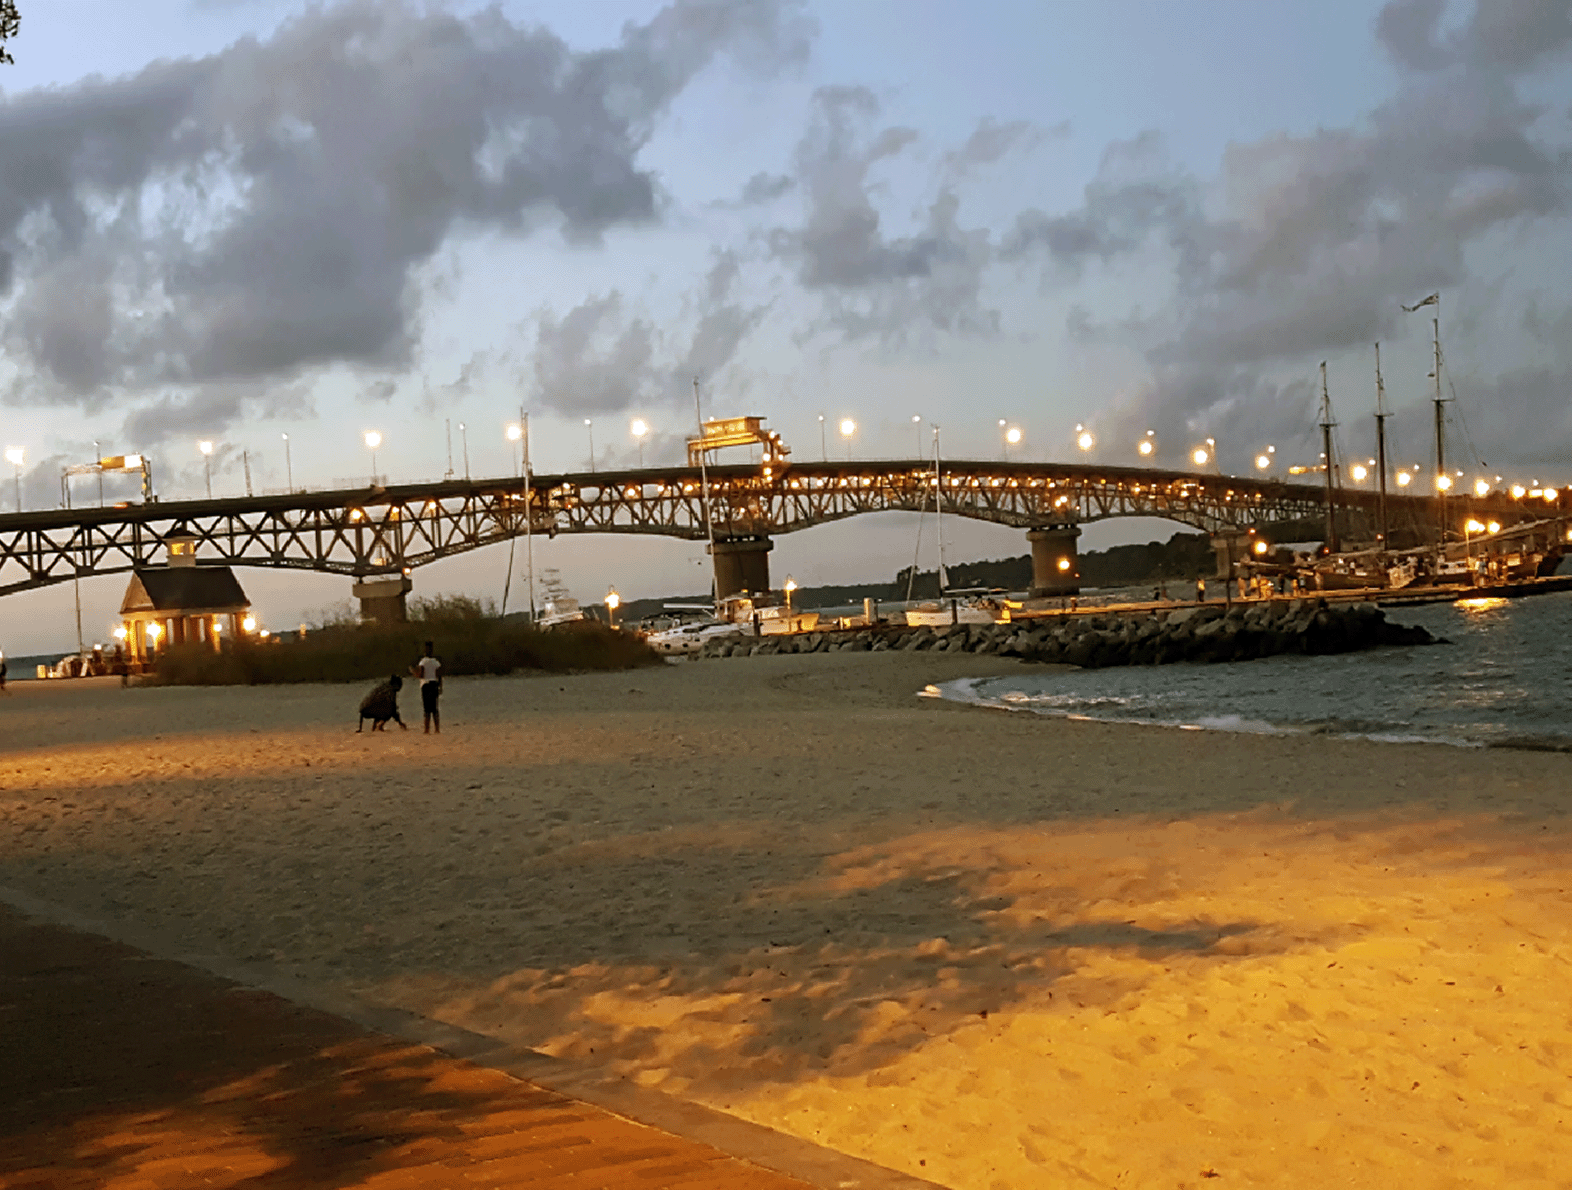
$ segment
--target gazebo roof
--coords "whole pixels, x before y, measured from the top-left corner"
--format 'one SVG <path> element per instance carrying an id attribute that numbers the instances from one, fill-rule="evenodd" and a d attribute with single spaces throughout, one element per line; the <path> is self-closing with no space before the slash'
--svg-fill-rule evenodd
<path id="1" fill-rule="evenodd" d="M 196 566 L 192 567 L 148 567 L 135 570 L 121 604 L 121 613 L 160 611 L 188 613 L 242 610 L 249 607 L 249 600 L 229 566 Z"/>

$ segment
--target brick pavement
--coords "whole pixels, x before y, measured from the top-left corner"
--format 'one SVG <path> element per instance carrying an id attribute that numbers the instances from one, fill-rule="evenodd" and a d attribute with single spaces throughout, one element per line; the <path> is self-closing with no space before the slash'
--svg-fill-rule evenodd
<path id="1" fill-rule="evenodd" d="M 298 1190 L 353 1186 L 387 1190 L 530 1186 L 550 1190 L 640 1187 L 649 1190 L 800 1190 L 820 1186 L 922 1185 L 874 1166 L 836 1177 L 838 1155 L 819 1150 L 832 1174 L 809 1183 L 509 1074 L 387 1035 L 100 936 L 38 920 L 0 903 L 0 1190 L 183 1190 L 187 1187 Z M 735 1121 L 752 1138 L 779 1136 Z M 788 1152 L 804 1143 L 780 1136 Z"/>

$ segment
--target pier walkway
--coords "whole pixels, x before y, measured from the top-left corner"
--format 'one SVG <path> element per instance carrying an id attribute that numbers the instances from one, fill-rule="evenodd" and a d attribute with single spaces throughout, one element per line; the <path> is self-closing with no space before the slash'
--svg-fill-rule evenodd
<path id="1" fill-rule="evenodd" d="M 667 1097 L 700 1125 L 688 1136 L 637 1121 L 638 1107 L 625 1113 L 343 1019 L 99 936 L 30 917 L 0 902 L 0 1188 L 7 1190 L 182 1190 L 187 1187 L 310 1190 L 348 1186 L 398 1190 L 527 1186 L 550 1190 L 633 1187 L 660 1190 L 804 1190 L 812 1185 L 887 1190 L 930 1185 Z M 733 1128 L 733 1153 L 690 1137 L 706 1128 Z M 774 1172 L 785 1167 L 810 1179 Z"/>

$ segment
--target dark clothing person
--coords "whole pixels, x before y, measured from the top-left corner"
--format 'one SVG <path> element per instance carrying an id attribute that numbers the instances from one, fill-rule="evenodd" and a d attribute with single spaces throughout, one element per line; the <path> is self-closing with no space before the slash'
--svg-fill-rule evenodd
<path id="1" fill-rule="evenodd" d="M 400 717 L 397 702 L 398 692 L 402 685 L 402 679 L 395 673 L 387 681 L 374 688 L 362 701 L 359 708 L 359 721 L 357 725 L 357 733 L 361 731 L 365 720 L 369 718 L 373 723 L 372 731 L 383 730 L 388 719 L 397 722 L 403 731 L 408 729 Z"/>
<path id="2" fill-rule="evenodd" d="M 442 666 L 440 660 L 435 657 L 433 641 L 426 641 L 424 654 L 412 669 L 419 680 L 423 711 L 424 731 L 429 734 L 433 729 L 440 734 L 440 716 L 438 702 L 442 689 Z"/>

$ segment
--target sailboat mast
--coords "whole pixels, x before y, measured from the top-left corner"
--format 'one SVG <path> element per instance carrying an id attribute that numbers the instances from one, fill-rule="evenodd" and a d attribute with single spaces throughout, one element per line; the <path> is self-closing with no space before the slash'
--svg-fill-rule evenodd
<path id="1" fill-rule="evenodd" d="M 1322 418 L 1321 425 L 1326 476 L 1326 543 L 1329 553 L 1336 553 L 1340 551 L 1335 518 L 1332 436 L 1331 432 L 1335 424 L 1332 420 L 1325 364 L 1324 360 L 1320 366 L 1322 393 Z"/>
<path id="2" fill-rule="evenodd" d="M 1447 486 L 1444 435 L 1444 412 L 1442 391 L 1441 356 L 1439 341 L 1439 315 L 1433 319 L 1434 380 L 1435 384 L 1434 408 L 1435 412 L 1436 485 L 1439 538 L 1438 549 L 1444 552 L 1447 526 Z"/>
<path id="3" fill-rule="evenodd" d="M 715 539 L 707 473 L 706 452 L 703 447 L 704 429 L 700 396 L 699 379 L 695 376 L 692 383 L 695 400 L 696 420 L 698 435 L 698 451 L 701 474 L 701 497 L 710 554 L 712 561 L 712 592 L 717 614 L 719 613 L 719 601 L 718 584 L 714 576 L 715 548 Z"/>
<path id="4" fill-rule="evenodd" d="M 1388 415 L 1384 406 L 1384 383 L 1381 371 L 1379 341 L 1375 345 L 1375 361 L 1377 408 L 1375 416 L 1377 433 L 1378 505 L 1378 526 L 1380 549 L 1384 554 L 1388 546 L 1387 493 L 1387 471 L 1385 429 L 1385 422 Z"/>
<path id="5" fill-rule="evenodd" d="M 940 467 L 939 426 L 933 426 L 934 465 L 935 469 L 935 526 L 937 550 L 937 570 L 936 575 L 939 595 L 942 599 L 947 583 L 947 577 L 945 572 L 942 530 L 942 475 Z"/>

